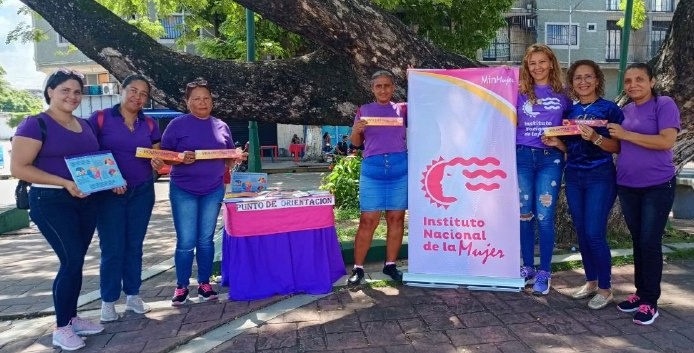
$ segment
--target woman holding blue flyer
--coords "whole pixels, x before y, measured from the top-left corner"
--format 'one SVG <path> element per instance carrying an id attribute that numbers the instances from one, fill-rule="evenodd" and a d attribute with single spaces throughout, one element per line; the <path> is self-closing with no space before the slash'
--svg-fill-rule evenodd
<path id="1" fill-rule="evenodd" d="M 123 186 L 95 194 L 99 207 L 99 214 L 97 224 L 101 252 L 100 273 L 100 289 L 102 301 L 101 312 L 101 322 L 116 321 L 119 317 L 115 309 L 115 303 L 119 299 L 121 290 L 126 294 L 125 309 L 140 314 L 150 311 L 150 307 L 140 298 L 143 244 L 155 199 L 152 168 L 158 169 L 163 163 L 159 158 L 150 159 L 138 158 L 134 156 L 138 147 L 158 149 L 161 137 L 158 126 L 153 119 L 144 115 L 142 108 L 149 98 L 151 87 L 147 79 L 139 75 L 130 75 L 124 79 L 121 88 L 121 101 L 113 107 L 92 113 L 89 120 L 97 134 L 98 141 L 102 150 L 110 150 L 127 184 Z"/>
<path id="2" fill-rule="evenodd" d="M 66 350 L 76 350 L 86 345 L 80 336 L 94 334 L 104 331 L 102 325 L 77 317 L 77 304 L 82 282 L 82 270 L 84 259 L 95 230 L 97 215 L 94 197 L 83 193 L 74 182 L 64 157 L 92 153 L 99 150 L 98 142 L 88 122 L 74 116 L 73 111 L 81 104 L 83 85 L 83 74 L 61 68 L 48 77 L 44 93 L 48 108 L 45 112 L 27 118 L 18 127 L 12 142 L 13 150 L 11 170 L 14 177 L 33 183 L 29 193 L 30 216 L 59 258 L 60 266 L 53 284 L 52 292 L 56 314 L 57 328 L 53 331 L 52 344 Z"/>
<path id="3" fill-rule="evenodd" d="M 234 145 L 229 127 L 221 120 L 211 116 L 213 102 L 210 88 L 205 80 L 199 79 L 187 84 L 184 97 L 190 113 L 176 118 L 170 123 L 164 132 L 161 143 L 161 149 L 184 153 L 183 162 L 172 163 L 170 178 L 170 199 L 174 224 L 177 236 L 175 255 L 175 264 L 177 284 L 171 304 L 177 306 L 185 303 L 189 294 L 188 289 L 194 255 L 197 259 L 198 273 L 198 295 L 201 301 L 216 300 L 217 296 L 210 283 L 214 253 L 213 237 L 224 193 L 223 175 L 233 160 L 215 159 L 195 160 L 195 150 L 233 149 Z"/>

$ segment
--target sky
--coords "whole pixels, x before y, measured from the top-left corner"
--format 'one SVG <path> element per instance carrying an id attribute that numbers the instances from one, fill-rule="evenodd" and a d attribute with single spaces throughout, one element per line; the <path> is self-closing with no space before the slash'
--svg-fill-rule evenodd
<path id="1" fill-rule="evenodd" d="M 37 71 L 33 56 L 34 50 L 32 42 L 25 44 L 14 42 L 9 45 L 5 43 L 8 31 L 9 33 L 21 21 L 31 25 L 31 18 L 27 15 L 18 16 L 17 12 L 23 4 L 18 0 L 1 0 L 0 9 L 0 64 L 6 72 L 5 78 L 14 88 L 23 89 L 41 89 L 46 75 Z"/>

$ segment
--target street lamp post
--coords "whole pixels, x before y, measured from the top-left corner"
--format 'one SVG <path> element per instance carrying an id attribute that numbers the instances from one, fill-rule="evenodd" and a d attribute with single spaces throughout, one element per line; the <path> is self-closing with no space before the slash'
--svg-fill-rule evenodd
<path id="1" fill-rule="evenodd" d="M 621 94 L 623 87 L 623 80 L 627 62 L 632 18 L 633 6 L 633 0 L 627 0 L 625 12 L 625 17 L 623 30 L 621 42 L 620 61 L 617 89 L 617 95 Z"/>
<path id="2" fill-rule="evenodd" d="M 249 121 L 249 139 L 248 162 L 248 172 L 260 172 L 262 171 L 259 141 L 257 121 Z M 246 9 L 246 29 L 247 51 L 247 61 L 251 62 L 255 61 L 255 28 L 254 15 L 253 11 Z"/>
<path id="3" fill-rule="evenodd" d="M 569 2 L 569 19 L 568 32 L 567 49 L 568 59 L 567 63 L 567 67 L 571 65 L 571 56 L 572 34 L 572 30 L 573 26 L 572 19 L 572 15 L 573 11 L 585 0 L 580 0 L 576 5 L 572 5 L 572 2 Z M 578 28 L 576 32 L 577 37 L 578 35 Z"/>

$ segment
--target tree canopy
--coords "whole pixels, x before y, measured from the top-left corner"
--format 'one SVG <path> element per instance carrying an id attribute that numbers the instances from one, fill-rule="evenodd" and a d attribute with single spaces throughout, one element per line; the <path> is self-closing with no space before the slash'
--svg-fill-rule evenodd
<path id="1" fill-rule="evenodd" d="M 16 126 L 22 119 L 28 115 L 35 114 L 41 111 L 43 107 L 42 101 L 27 91 L 12 88 L 9 83 L 5 80 L 4 76 L 6 73 L 4 69 L 0 66 L 0 112 L 10 113 L 12 117 L 9 122 L 10 127 Z"/>
<path id="2" fill-rule="evenodd" d="M 306 55 L 279 60 L 250 63 L 227 60 L 214 60 L 174 51 L 164 47 L 93 0 L 20 0 L 48 21 L 61 35 L 119 79 L 133 73 L 139 73 L 151 78 L 155 85 L 153 92 L 155 99 L 172 108 L 183 109 L 181 98 L 185 83 L 199 76 L 207 78 L 217 96 L 215 114 L 223 118 L 297 124 L 332 125 L 349 124 L 356 106 L 372 99 L 369 89 L 369 75 L 382 67 L 395 73 L 398 86 L 397 97 L 405 99 L 406 68 L 456 68 L 478 66 L 478 62 L 443 49 L 415 31 L 417 25 L 407 25 L 392 13 L 367 0 L 235 0 L 237 4 L 248 8 L 280 27 L 301 37 L 316 50 Z M 654 61 L 660 91 L 673 97 L 682 111 L 683 129 L 675 149 L 676 161 L 680 164 L 690 159 L 694 151 L 692 140 L 692 117 L 694 113 L 694 40 L 694 0 L 680 0 L 662 50 Z M 427 3 L 453 6 L 457 1 L 432 1 Z"/>

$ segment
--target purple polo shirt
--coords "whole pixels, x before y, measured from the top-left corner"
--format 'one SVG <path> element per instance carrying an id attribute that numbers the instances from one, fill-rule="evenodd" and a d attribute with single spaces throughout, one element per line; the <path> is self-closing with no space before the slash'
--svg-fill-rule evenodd
<path id="1" fill-rule="evenodd" d="M 45 121 L 46 129 L 45 140 L 35 160 L 34 165 L 39 169 L 48 173 L 56 175 L 68 180 L 73 180 L 68 168 L 64 159 L 67 156 L 83 155 L 99 151 L 99 145 L 92 129 L 87 121 L 79 118 L 75 119 L 81 124 L 82 132 L 77 133 L 67 129 L 54 120 L 54 119 L 45 113 L 38 114 Z M 15 135 L 42 141 L 41 129 L 36 116 L 31 116 L 21 122 L 16 131 Z"/>
<path id="2" fill-rule="evenodd" d="M 119 111 L 119 103 L 112 108 L 103 109 L 103 123 L 101 127 L 98 126 L 98 110 L 90 116 L 89 121 L 97 135 L 101 149 L 111 151 L 122 174 L 128 185 L 133 187 L 152 180 L 152 168 L 149 159 L 135 157 L 137 147 L 150 148 L 161 140 L 161 136 L 158 125 L 153 119 L 146 117 L 140 110 L 134 125 L 134 131 L 130 131 L 124 122 L 124 118 Z M 151 119 L 151 129 L 149 124 L 146 119 Z"/>
<path id="3" fill-rule="evenodd" d="M 643 147 L 628 141 L 621 141 L 621 150 L 617 159 L 617 185 L 637 188 L 652 186 L 664 183 L 671 179 L 675 174 L 675 167 L 673 163 L 673 153 L 671 149 L 665 150 L 656 150 Z M 625 130 L 648 135 L 657 135 L 662 130 L 669 128 L 680 130 L 680 112 L 674 101 L 668 96 L 659 96 L 639 105 L 630 103 L 623 107 L 624 119 L 622 126 Z"/>
<path id="4" fill-rule="evenodd" d="M 404 122 L 402 126 L 367 126 L 364 130 L 364 149 L 363 154 L 364 158 L 379 154 L 403 152 L 407 151 L 406 140 L 406 129 L 407 107 L 406 103 L 395 103 L 381 104 L 375 102 L 363 105 L 356 111 L 355 122 L 360 121 L 362 117 L 397 118 L 403 118 Z"/>
<path id="5" fill-rule="evenodd" d="M 200 119 L 191 114 L 187 114 L 176 118 L 168 125 L 163 134 L 161 142 L 161 149 L 180 152 L 187 151 L 219 149 L 230 149 L 234 147 L 230 130 L 226 123 L 216 118 Z M 224 159 L 210 159 L 208 160 L 197 160 L 191 164 L 180 164 L 172 166 L 170 175 L 171 181 L 177 186 L 191 193 L 198 195 L 204 195 L 219 187 L 222 183 L 226 167 Z"/>
<path id="6" fill-rule="evenodd" d="M 545 127 L 556 126 L 560 126 L 567 110 L 572 105 L 572 101 L 563 93 L 554 92 L 550 85 L 534 85 L 534 91 L 537 99 L 534 103 L 529 101 L 528 96 L 519 92 L 517 103 L 517 115 L 516 144 L 543 149 L 549 148 L 540 139 Z"/>

